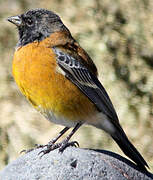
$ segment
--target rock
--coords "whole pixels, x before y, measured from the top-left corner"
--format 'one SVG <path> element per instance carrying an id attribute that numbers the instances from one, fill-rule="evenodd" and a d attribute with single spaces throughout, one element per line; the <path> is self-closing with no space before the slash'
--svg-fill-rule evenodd
<path id="1" fill-rule="evenodd" d="M 0 173 L 0 179 L 3 180 L 111 180 L 149 180 L 153 179 L 153 174 L 149 173 L 150 172 L 145 173 L 141 172 L 134 163 L 114 153 L 108 151 L 100 150 L 95 150 L 83 149 L 72 147 L 67 147 L 63 153 L 59 153 L 58 149 L 51 152 L 41 157 L 41 153 L 39 156 L 38 153 L 43 149 L 37 149 L 23 155 L 16 160 L 6 166 Z"/>

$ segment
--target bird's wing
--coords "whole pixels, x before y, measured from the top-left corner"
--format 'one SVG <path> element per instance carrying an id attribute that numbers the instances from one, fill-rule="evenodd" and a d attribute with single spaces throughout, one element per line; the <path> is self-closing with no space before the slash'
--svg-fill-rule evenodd
<path id="1" fill-rule="evenodd" d="M 65 73 L 65 77 L 67 78 L 79 88 L 90 100 L 94 103 L 98 110 L 106 115 L 113 121 L 115 121 L 114 120 L 118 122 L 118 118 L 116 114 L 115 110 L 109 97 L 107 93 L 104 88 L 95 75 L 94 75 L 82 64 L 78 60 L 71 56 L 72 55 L 67 54 L 58 48 L 54 48 L 54 50 L 57 56 L 57 63 L 64 72 Z"/>

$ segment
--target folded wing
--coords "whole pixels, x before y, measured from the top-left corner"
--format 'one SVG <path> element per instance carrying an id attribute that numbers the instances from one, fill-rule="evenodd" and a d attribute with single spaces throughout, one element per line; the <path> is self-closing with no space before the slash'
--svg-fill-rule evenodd
<path id="1" fill-rule="evenodd" d="M 67 54 L 61 50 L 57 48 L 54 48 L 55 53 L 56 51 L 57 57 L 57 62 L 60 67 L 65 73 L 66 78 L 67 78 L 79 88 L 95 105 L 99 111 L 100 111 L 109 117 L 112 121 L 116 120 L 118 123 L 118 118 L 116 114 L 115 110 L 109 97 L 107 93 L 104 88 L 95 75 L 94 75 L 78 60 L 71 56 L 72 55 Z"/>

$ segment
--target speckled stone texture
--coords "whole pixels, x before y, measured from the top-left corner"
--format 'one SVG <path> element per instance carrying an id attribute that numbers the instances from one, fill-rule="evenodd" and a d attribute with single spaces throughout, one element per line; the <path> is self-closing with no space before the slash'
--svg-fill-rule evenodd
<path id="1" fill-rule="evenodd" d="M 6 166 L 0 173 L 0 180 L 111 180 L 149 180 L 153 179 L 153 174 L 149 173 L 144 173 L 138 170 L 138 169 L 133 163 L 126 159 L 114 153 L 106 151 L 100 150 L 95 150 L 83 149 L 72 147 L 68 147 L 63 153 L 59 153 L 58 149 L 51 152 L 47 154 L 42 157 L 37 154 L 43 149 L 37 149 L 23 155 L 16 160 Z"/>

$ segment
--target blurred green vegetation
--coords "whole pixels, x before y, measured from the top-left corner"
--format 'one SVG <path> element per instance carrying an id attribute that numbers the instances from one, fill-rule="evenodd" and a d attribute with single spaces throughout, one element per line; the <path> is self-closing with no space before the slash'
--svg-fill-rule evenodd
<path id="1" fill-rule="evenodd" d="M 17 32 L 15 27 L 5 20 L 9 16 L 16 15 L 33 8 L 46 8 L 59 14 L 66 26 L 68 26 L 73 35 L 81 45 L 90 55 L 98 67 L 99 73 L 99 78 L 107 90 L 112 100 L 118 114 L 121 123 L 128 137 L 141 153 L 149 164 L 153 171 L 153 1 L 151 0 L 118 0 L 116 1 L 108 0 L 44 0 L 0 0 L 0 92 L 0 170 L 8 163 L 19 156 L 20 151 L 34 146 L 35 143 L 44 144 L 54 137 L 63 127 L 52 124 L 46 120 L 29 105 L 19 91 L 12 77 L 11 66 L 15 44 L 17 43 Z M 85 126 L 78 131 L 72 139 L 79 141 L 81 147 L 108 149 L 124 155 L 118 147 L 107 134 L 93 127 Z"/>

